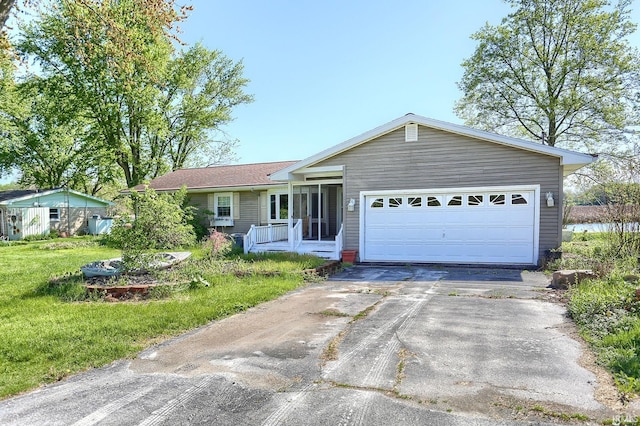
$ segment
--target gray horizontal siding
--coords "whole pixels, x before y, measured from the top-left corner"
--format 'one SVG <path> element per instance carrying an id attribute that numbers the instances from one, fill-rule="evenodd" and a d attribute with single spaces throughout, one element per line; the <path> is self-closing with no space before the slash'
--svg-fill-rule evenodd
<path id="1" fill-rule="evenodd" d="M 420 126 L 418 142 L 404 142 L 404 127 L 321 162 L 315 166 L 344 165 L 344 199 L 358 199 L 361 191 L 494 186 L 529 185 L 539 184 L 541 188 L 540 213 L 540 260 L 545 250 L 558 247 L 561 223 L 561 207 L 562 179 L 559 159 L 552 157 Z M 357 249 L 359 245 L 359 204 L 353 212 L 345 211 L 345 248 Z M 553 192 L 557 207 L 547 209 L 545 197 L 546 192 Z"/>
<path id="2" fill-rule="evenodd" d="M 260 223 L 259 212 L 259 192 L 244 191 L 240 191 L 240 215 L 239 219 L 234 219 L 234 227 L 218 227 L 218 231 L 228 233 L 245 233 L 250 229 L 251 225 Z M 208 193 L 189 194 L 189 204 L 197 208 L 202 216 L 202 223 L 205 227 L 210 228 L 209 219 L 204 213 L 208 208 Z M 219 191 L 223 193 L 228 191 Z"/>

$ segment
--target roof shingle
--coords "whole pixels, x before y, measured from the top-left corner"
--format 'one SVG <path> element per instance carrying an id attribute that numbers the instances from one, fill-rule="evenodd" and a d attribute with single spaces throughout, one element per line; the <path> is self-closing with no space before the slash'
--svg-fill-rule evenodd
<path id="1" fill-rule="evenodd" d="M 202 168 L 180 169 L 156 178 L 151 181 L 148 186 L 153 189 L 158 190 L 175 190 L 180 189 L 184 184 L 189 189 L 199 189 L 266 185 L 275 184 L 269 178 L 270 174 L 295 164 L 298 161 L 284 161 L 278 162 L 236 165 L 215 166 Z M 139 185 L 134 188 L 136 190 L 143 190 L 146 185 Z"/>

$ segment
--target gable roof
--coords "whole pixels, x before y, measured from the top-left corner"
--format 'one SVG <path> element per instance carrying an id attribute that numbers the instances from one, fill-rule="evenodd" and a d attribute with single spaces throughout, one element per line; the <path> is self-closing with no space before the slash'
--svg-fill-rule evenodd
<path id="1" fill-rule="evenodd" d="M 4 191 L 0 191 L 0 205 L 5 201 L 16 199 L 20 199 L 24 197 L 37 192 L 37 190 L 8 190 Z"/>
<path id="2" fill-rule="evenodd" d="M 275 162 L 251 164 L 216 166 L 202 168 L 180 169 L 156 178 L 151 181 L 148 186 L 153 189 L 161 191 L 178 190 L 184 185 L 190 190 L 218 188 L 226 188 L 263 186 L 276 184 L 269 177 L 272 173 L 297 163 L 297 161 Z M 134 190 L 144 190 L 145 185 L 137 185 Z"/>
<path id="3" fill-rule="evenodd" d="M 285 181 L 292 178 L 290 174 L 303 168 L 308 167 L 362 144 L 403 127 L 407 124 L 418 124 L 430 128 L 493 143 L 560 158 L 560 163 L 563 167 L 563 172 L 565 176 L 594 161 L 597 157 L 572 151 L 540 144 L 532 141 L 509 137 L 447 122 L 432 119 L 414 114 L 410 113 L 320 152 L 297 163 L 283 169 L 272 175 L 271 179 L 278 181 Z"/>
<path id="4" fill-rule="evenodd" d="M 43 197 L 65 191 L 80 197 L 86 198 L 107 205 L 111 205 L 115 203 L 74 190 L 62 188 L 54 188 L 56 189 L 42 190 L 36 189 L 0 191 L 0 205 L 9 205 L 15 202 L 23 201 L 35 198 Z"/>

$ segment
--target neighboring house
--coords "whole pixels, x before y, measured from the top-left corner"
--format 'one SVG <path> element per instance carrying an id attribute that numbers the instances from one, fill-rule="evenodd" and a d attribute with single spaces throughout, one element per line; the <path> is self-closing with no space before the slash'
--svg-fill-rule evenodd
<path id="1" fill-rule="evenodd" d="M 48 190 L 18 190 L 0 191 L 0 236 L 6 239 L 18 240 L 31 235 L 48 234 L 53 230 L 70 235 L 89 232 L 89 226 L 98 224 L 98 216 L 103 217 L 107 215 L 107 207 L 114 203 L 72 190 L 59 188 Z M 103 226 L 95 229 L 101 232 L 107 231 Z"/>
<path id="2" fill-rule="evenodd" d="M 268 163 L 179 170 L 153 180 L 149 185 L 156 190 L 175 190 L 185 184 L 195 204 L 210 213 L 209 225 L 228 232 L 245 233 L 245 251 L 284 250 L 315 253 L 330 258 L 339 258 L 341 249 L 358 250 L 360 262 L 414 262 L 535 265 L 541 261 L 545 251 L 559 247 L 561 241 L 563 177 L 592 162 L 592 156 L 434 120 L 412 114 L 408 114 L 299 162 Z"/>

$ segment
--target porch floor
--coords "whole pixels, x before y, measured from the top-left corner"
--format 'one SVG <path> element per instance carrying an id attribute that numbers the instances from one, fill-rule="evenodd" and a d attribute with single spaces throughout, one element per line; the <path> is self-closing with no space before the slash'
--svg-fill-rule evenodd
<path id="1" fill-rule="evenodd" d="M 339 255 L 336 251 L 336 241 L 331 241 L 303 240 L 299 245 L 295 251 L 302 254 L 311 254 L 331 260 L 339 260 Z M 291 251 L 288 241 L 275 241 L 277 242 L 257 243 L 251 248 L 250 252 L 287 252 Z"/>

